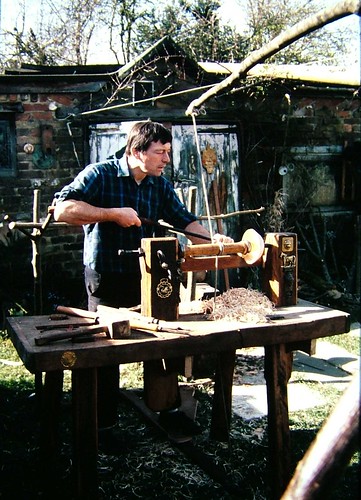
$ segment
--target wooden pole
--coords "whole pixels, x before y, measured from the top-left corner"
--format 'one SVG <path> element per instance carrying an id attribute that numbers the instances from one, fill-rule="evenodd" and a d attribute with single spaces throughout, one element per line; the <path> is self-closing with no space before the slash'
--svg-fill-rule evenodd
<path id="1" fill-rule="evenodd" d="M 41 258 L 39 231 L 35 226 L 32 233 L 32 263 L 34 283 L 34 314 L 37 315 L 42 314 L 43 307 L 42 294 Z M 33 223 L 38 225 L 40 216 L 40 190 L 34 190 L 33 205 Z"/>
<path id="2" fill-rule="evenodd" d="M 299 463 L 294 475 L 281 499 L 282 500 L 312 500 L 328 498 L 340 478 L 342 470 L 348 463 L 358 445 L 359 423 L 360 412 L 359 407 L 360 399 L 358 373 L 353 379 L 343 394 L 335 408 L 319 432 L 303 458 Z"/>
<path id="3" fill-rule="evenodd" d="M 189 301 L 195 300 L 196 284 L 196 279 L 193 271 L 188 271 L 187 274 L 187 284 L 185 301 L 191 302 Z M 190 186 L 188 190 L 187 208 L 189 212 L 195 213 L 196 209 L 196 202 L 197 186 Z"/>
<path id="4" fill-rule="evenodd" d="M 218 184 L 217 179 L 212 180 L 212 185 L 214 197 L 216 213 L 216 215 L 220 215 L 221 213 Z M 224 269 L 223 272 L 224 274 L 225 290 L 229 290 L 230 288 L 228 269 Z M 219 233 L 220 234 L 224 234 L 223 229 L 223 224 L 221 219 L 217 219 L 217 229 Z"/>
<path id="5" fill-rule="evenodd" d="M 40 236 L 39 238 L 40 230 L 34 227 L 31 234 L 32 254 L 33 282 L 33 293 L 34 315 L 40 315 L 43 311 L 42 290 L 41 267 Z M 33 193 L 33 223 L 38 225 L 40 217 L 40 190 L 36 189 Z M 37 372 L 35 375 L 35 391 L 38 402 L 38 406 L 40 406 L 43 396 L 42 391 L 42 373 Z M 49 374 L 45 374 L 45 379 L 49 377 Z"/>

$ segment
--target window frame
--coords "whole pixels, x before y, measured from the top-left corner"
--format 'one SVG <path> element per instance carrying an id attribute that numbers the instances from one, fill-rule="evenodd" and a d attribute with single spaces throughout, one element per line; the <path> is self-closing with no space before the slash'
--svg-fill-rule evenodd
<path id="1" fill-rule="evenodd" d="M 0 155 L 0 177 L 3 178 L 16 177 L 17 173 L 16 141 L 16 133 L 15 122 L 14 117 L 7 114 L 0 113 L 0 148 L 4 150 L 4 156 L 5 160 L 3 163 Z M 3 144 L 4 136 L 6 144 L 4 148 Z M 1 155 L 3 154 L 0 149 Z"/>

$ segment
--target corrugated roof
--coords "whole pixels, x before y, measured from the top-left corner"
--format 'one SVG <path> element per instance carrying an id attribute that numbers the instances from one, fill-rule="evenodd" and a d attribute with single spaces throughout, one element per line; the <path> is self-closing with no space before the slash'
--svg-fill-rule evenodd
<path id="1" fill-rule="evenodd" d="M 335 66 L 295 65 L 284 65 L 258 64 L 247 72 L 247 77 L 260 77 L 274 79 L 286 79 L 307 82 L 338 85 L 356 87 L 361 84 L 361 72 L 357 68 L 341 69 Z M 206 62 L 200 62 L 199 66 L 207 73 L 227 75 L 239 71 L 242 63 L 228 63 Z"/>
<path id="2" fill-rule="evenodd" d="M 92 77 L 102 75 L 108 75 L 113 74 L 118 71 L 123 66 L 119 64 L 112 64 L 80 65 L 61 65 L 55 66 L 39 65 L 23 63 L 20 68 L 11 68 L 5 70 L 5 75 L 44 75 L 48 76 L 52 75 L 63 76 L 90 76 Z"/>

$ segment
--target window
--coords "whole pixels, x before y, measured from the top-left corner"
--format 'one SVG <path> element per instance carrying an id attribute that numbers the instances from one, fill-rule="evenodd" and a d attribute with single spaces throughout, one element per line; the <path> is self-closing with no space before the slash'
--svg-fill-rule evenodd
<path id="1" fill-rule="evenodd" d="M 15 135 L 15 130 L 14 123 L 8 119 L 3 119 L 0 115 L 0 177 L 11 177 L 16 175 L 16 158 Z"/>

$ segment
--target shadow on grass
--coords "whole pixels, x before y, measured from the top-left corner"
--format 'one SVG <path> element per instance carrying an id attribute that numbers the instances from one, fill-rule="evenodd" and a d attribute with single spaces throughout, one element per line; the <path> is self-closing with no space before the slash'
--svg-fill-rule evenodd
<path id="1" fill-rule="evenodd" d="M 197 420 L 205 431 L 194 439 L 195 447 L 218 467 L 226 481 L 222 484 L 215 478 L 210 477 L 200 466 L 183 453 L 181 448 L 173 445 L 148 424 L 136 410 L 123 400 L 119 404 L 119 427 L 116 432 L 121 445 L 114 455 L 99 454 L 99 498 L 103 500 L 138 499 L 165 499 L 224 500 L 228 499 L 261 500 L 269 498 L 267 463 L 268 456 L 267 439 L 267 421 L 266 417 L 245 421 L 239 417 L 233 416 L 230 443 L 221 443 L 209 439 L 209 432 L 212 400 L 209 394 L 198 389 L 196 396 L 199 401 Z M 61 408 L 61 421 L 59 453 L 54 459 L 55 473 L 48 478 L 39 458 L 39 412 L 33 392 L 35 388 L 30 381 L 8 381 L 0 384 L 0 437 L 1 441 L 0 464 L 0 498 L 6 500 L 23 500 L 73 498 L 71 466 L 71 413 L 70 394 L 65 391 Z M 330 500 L 354 500 L 359 497 L 358 463 L 354 460 L 346 469 Z M 293 470 L 317 434 L 318 428 L 310 430 L 291 430 Z"/>

